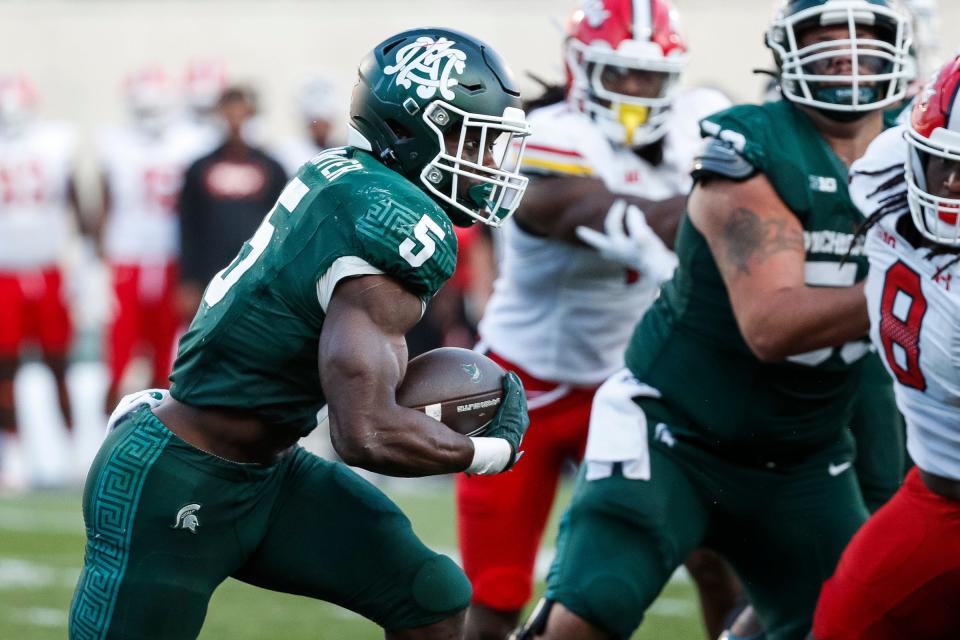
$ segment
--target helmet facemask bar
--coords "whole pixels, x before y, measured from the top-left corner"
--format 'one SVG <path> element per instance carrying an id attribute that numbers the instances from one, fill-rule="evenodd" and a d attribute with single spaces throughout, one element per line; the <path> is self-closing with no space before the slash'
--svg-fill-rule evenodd
<path id="1" fill-rule="evenodd" d="M 926 238 L 936 243 L 954 247 L 960 246 L 960 198 L 950 198 L 936 195 L 930 192 L 926 172 L 929 156 L 935 156 L 950 161 L 960 163 L 960 136 L 952 132 L 936 131 L 930 139 L 918 134 L 909 126 L 904 135 L 910 147 L 910 157 L 906 165 L 906 175 L 908 204 L 915 227 Z M 934 139 L 941 132 L 947 136 L 958 138 L 956 145 L 938 144 Z"/>
<path id="2" fill-rule="evenodd" d="M 914 74 L 909 52 L 912 40 L 909 20 L 897 12 L 882 6 L 868 4 L 862 0 L 851 0 L 816 6 L 775 21 L 767 37 L 767 42 L 776 55 L 780 69 L 781 88 L 785 96 L 793 102 L 825 110 L 849 112 L 870 112 L 898 102 L 904 98 Z M 849 37 L 815 43 L 799 48 L 800 31 L 830 26 L 846 26 Z M 836 60 L 850 60 L 849 75 L 817 73 L 817 67 L 826 66 Z M 873 28 L 879 33 L 876 37 L 864 38 L 857 35 L 857 26 Z M 828 101 L 817 95 L 825 89 L 835 89 L 839 102 Z M 879 32 L 887 28 L 884 23 L 891 25 L 892 41 L 883 40 Z M 873 72 L 862 73 L 860 66 L 870 64 L 876 68 Z"/>
<path id="3" fill-rule="evenodd" d="M 466 112 L 444 101 L 434 101 L 423 113 L 423 119 L 438 137 L 439 153 L 423 169 L 420 177 L 429 192 L 442 201 L 470 217 L 493 227 L 499 227 L 513 214 L 519 205 L 529 180 L 520 174 L 520 164 L 531 129 L 521 109 L 507 107 L 501 117 Z M 449 153 L 443 130 L 450 132 L 455 125 L 460 127 L 455 153 Z M 467 152 L 467 144 L 478 144 L 476 155 Z"/>
<path id="4" fill-rule="evenodd" d="M 571 94 L 573 99 L 582 101 L 584 111 L 593 117 L 615 143 L 631 146 L 641 146 L 655 142 L 665 134 L 671 108 L 685 63 L 684 56 L 655 58 L 648 55 L 626 55 L 610 49 L 604 49 L 598 44 L 588 45 L 571 37 L 566 48 L 567 64 L 572 76 Z M 607 67 L 613 67 L 664 75 L 658 95 L 643 97 L 614 91 L 605 86 L 602 78 Z M 641 46 L 657 47 L 651 43 L 643 43 Z"/>

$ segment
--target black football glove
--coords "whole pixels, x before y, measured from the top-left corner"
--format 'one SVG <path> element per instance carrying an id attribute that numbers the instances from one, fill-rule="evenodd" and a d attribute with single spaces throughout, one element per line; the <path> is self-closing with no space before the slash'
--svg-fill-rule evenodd
<path id="1" fill-rule="evenodd" d="M 498 410 L 484 434 L 485 437 L 494 437 L 504 439 L 510 444 L 512 451 L 511 459 L 504 471 L 509 470 L 517 461 L 522 453 L 520 447 L 523 437 L 529 426 L 529 420 L 526 395 L 519 377 L 514 372 L 508 372 L 503 378 L 503 399 Z"/>

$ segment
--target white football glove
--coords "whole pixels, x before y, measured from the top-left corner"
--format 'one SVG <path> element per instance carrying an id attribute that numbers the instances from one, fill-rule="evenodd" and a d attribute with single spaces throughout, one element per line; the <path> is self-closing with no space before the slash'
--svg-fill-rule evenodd
<path id="1" fill-rule="evenodd" d="M 604 220 L 604 233 L 585 226 L 578 226 L 576 230 L 577 237 L 585 244 L 594 248 L 606 259 L 617 262 L 637 271 L 643 276 L 659 284 L 670 278 L 677 265 L 677 257 L 662 241 L 646 222 L 643 212 L 636 206 L 628 203 L 622 199 L 617 199 L 611 206 Z"/>
<path id="2" fill-rule="evenodd" d="M 109 434 L 119 422 L 133 411 L 144 405 L 148 405 L 152 409 L 159 405 L 169 395 L 169 391 L 165 389 L 148 389 L 141 391 L 129 394 L 122 397 L 117 406 L 113 411 L 108 419 L 106 433 Z"/>

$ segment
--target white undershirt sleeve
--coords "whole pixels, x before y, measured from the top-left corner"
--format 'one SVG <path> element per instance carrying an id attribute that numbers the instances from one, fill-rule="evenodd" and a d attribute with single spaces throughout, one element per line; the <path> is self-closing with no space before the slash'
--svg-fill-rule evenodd
<path id="1" fill-rule="evenodd" d="M 382 270 L 370 264 L 361 258 L 354 256 L 344 256 L 337 259 L 317 282 L 317 295 L 321 307 L 325 313 L 337 283 L 344 278 L 366 275 L 378 275 L 385 274 Z"/>

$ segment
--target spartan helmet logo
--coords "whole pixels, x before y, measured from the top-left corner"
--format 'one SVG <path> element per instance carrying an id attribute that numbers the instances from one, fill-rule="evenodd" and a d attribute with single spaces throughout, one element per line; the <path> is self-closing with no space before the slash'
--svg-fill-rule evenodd
<path id="1" fill-rule="evenodd" d="M 198 533 L 196 530 L 199 526 L 199 521 L 195 514 L 202 506 L 195 503 L 184 506 L 178 511 L 174 525 L 171 526 L 172 529 L 182 529 L 187 530 L 194 534 Z"/>
<path id="2" fill-rule="evenodd" d="M 459 83 L 458 79 L 450 77 L 452 73 L 462 74 L 465 69 L 466 53 L 453 47 L 456 43 L 443 37 L 435 41 L 428 36 L 421 36 L 417 40 L 398 49 L 396 53 L 396 64 L 385 67 L 383 72 L 387 75 L 396 75 L 396 84 L 409 89 L 412 83 L 418 85 L 416 92 L 419 97 L 426 100 L 433 98 L 438 89 L 444 100 L 454 100 L 455 96 L 451 88 Z"/>

